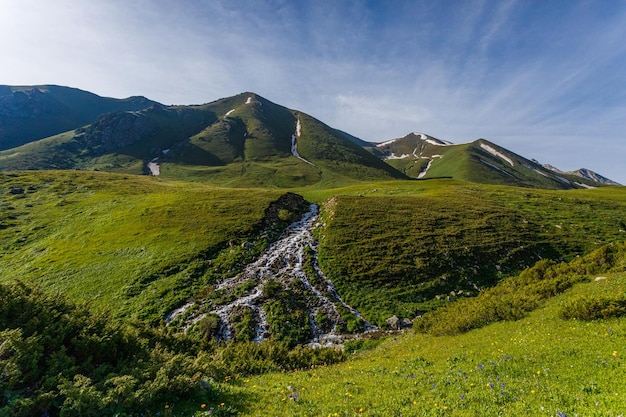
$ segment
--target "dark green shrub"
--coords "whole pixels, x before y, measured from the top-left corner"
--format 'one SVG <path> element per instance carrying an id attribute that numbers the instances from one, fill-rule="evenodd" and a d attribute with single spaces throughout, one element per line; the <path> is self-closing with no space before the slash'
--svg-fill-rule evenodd
<path id="1" fill-rule="evenodd" d="M 605 319 L 622 317 L 626 316 L 626 295 L 622 295 L 612 296 L 585 296 L 574 299 L 562 307 L 560 313 L 560 317 L 564 319 L 593 320 L 598 319 Z"/>

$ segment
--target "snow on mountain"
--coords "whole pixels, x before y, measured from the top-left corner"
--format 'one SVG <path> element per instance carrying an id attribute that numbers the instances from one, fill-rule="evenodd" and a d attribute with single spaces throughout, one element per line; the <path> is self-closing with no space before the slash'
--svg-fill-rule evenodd
<path id="1" fill-rule="evenodd" d="M 514 166 L 514 162 L 508 157 L 495 149 L 492 147 L 484 143 L 480 143 L 480 147 L 485 150 L 491 154 L 504 160 L 507 162 L 512 166 Z"/>

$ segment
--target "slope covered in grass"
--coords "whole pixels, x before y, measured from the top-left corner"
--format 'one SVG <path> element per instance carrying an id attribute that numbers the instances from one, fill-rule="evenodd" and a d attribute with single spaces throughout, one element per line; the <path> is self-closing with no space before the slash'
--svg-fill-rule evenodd
<path id="1" fill-rule="evenodd" d="M 582 191 L 536 191 L 515 188 L 471 185 L 449 181 L 422 181 L 408 185 L 392 183 L 342 189 L 324 205 L 325 226 L 320 230 L 320 264 L 345 299 L 378 324 L 393 315 L 412 318 L 419 313 L 445 304 L 451 299 L 475 295 L 481 289 L 492 286 L 501 279 L 534 264 L 538 259 L 568 260 L 577 255 L 584 254 L 605 243 L 623 239 L 625 234 L 626 193 L 622 187 Z"/>
<path id="2" fill-rule="evenodd" d="M 602 276 L 606 279 L 594 280 L 594 275 L 585 277 L 589 281 L 550 299 L 541 307 L 520 320 L 499 322 L 456 336 L 435 336 L 413 333 L 390 337 L 379 347 L 356 355 L 345 363 L 306 371 L 247 378 L 223 385 L 233 394 L 236 407 L 245 415 L 336 416 L 473 416 L 480 415 L 541 416 L 618 416 L 626 406 L 626 389 L 622 382 L 626 376 L 626 322 L 619 318 L 585 321 L 560 318 L 564 310 L 578 299 L 623 296 L 626 285 L 623 256 L 614 266 L 615 270 Z"/>
<path id="3" fill-rule="evenodd" d="M 197 290 L 202 276 L 206 285 L 212 274 L 227 274 L 260 250 L 268 241 L 268 231 L 259 227 L 268 206 L 280 196 L 280 192 L 242 189 L 235 191 L 197 184 L 159 181 L 153 178 L 100 173 L 62 172 L 50 171 L 0 175 L 0 249 L 3 255 L 0 260 L 0 280 L 5 282 L 18 279 L 62 292 L 73 299 L 89 300 L 97 308 L 110 308 L 114 313 L 156 319 Z M 215 265 L 206 264 L 208 260 L 220 256 Z M 288 211 L 284 221 L 288 224 L 291 215 Z M 247 240 L 256 244 L 242 247 Z"/>
<path id="4" fill-rule="evenodd" d="M 299 187 L 318 183 L 335 186 L 364 180 L 406 178 L 400 173 L 358 145 L 344 133 L 331 128 L 311 117 L 271 102 L 253 93 L 244 93 L 202 105 L 182 106 L 168 106 L 154 105 L 142 111 L 118 112 L 103 115 L 89 125 L 11 149 L 0 152 L 0 170 L 45 169 L 68 169 L 97 170 L 137 174 L 156 174 L 150 167 L 154 163 L 159 166 L 158 175 L 170 179 L 208 182 L 216 185 L 236 187 Z"/>

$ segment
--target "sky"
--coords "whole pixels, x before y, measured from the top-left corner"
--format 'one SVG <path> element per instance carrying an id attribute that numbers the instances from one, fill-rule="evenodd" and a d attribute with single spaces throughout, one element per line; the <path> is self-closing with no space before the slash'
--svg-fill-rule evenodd
<path id="1" fill-rule="evenodd" d="M 165 104 L 200 104 L 250 91 L 289 108 L 303 111 L 327 124 L 368 141 L 379 142 L 403 136 L 415 131 L 458 143 L 484 138 L 523 156 L 567 170 L 586 167 L 626 185 L 626 0 L 433 0 L 429 1 L 223 0 L 0 0 L 0 84 L 15 85 L 57 84 L 83 89 L 103 96 L 121 98 L 139 94 Z"/>

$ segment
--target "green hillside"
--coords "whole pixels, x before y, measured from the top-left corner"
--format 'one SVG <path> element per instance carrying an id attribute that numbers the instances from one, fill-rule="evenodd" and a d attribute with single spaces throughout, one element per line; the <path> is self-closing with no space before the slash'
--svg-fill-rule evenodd
<path id="1" fill-rule="evenodd" d="M 556 172 L 483 139 L 463 144 L 453 144 L 419 133 L 413 133 L 404 137 L 376 145 L 371 151 L 382 158 L 390 165 L 412 178 L 452 178 L 476 183 L 500 185 L 509 185 L 521 187 L 547 189 L 566 189 L 596 187 L 604 184 L 579 176 L 561 172 Z"/>
<path id="2" fill-rule="evenodd" d="M 234 275 L 272 239 L 259 229 L 267 207 L 283 193 L 261 189 L 222 188 L 195 183 L 172 182 L 150 177 L 93 172 L 35 171 L 2 175 L 1 243 L 0 274 L 3 281 L 18 279 L 62 291 L 72 297 L 91 300 L 95 308 L 107 306 L 117 315 L 142 317 L 158 321 L 168 311 L 207 286 Z M 446 180 L 412 182 L 377 182 L 330 190 L 304 189 L 300 191 L 308 201 L 322 203 L 322 226 L 315 231 L 320 241 L 320 265 L 346 301 L 364 313 L 366 318 L 379 324 L 392 315 L 412 318 L 418 313 L 445 304 L 451 292 L 468 297 L 543 258 L 570 259 L 608 242 L 624 239 L 626 194 L 622 187 L 560 192 L 474 185 Z M 283 225 L 303 208 L 289 207 Z"/>
<path id="3" fill-rule="evenodd" d="M 46 171 L 14 174 L 1 174 L 0 179 L 2 197 L 0 209 L 0 281 L 7 282 L 18 280 L 39 285 L 48 290 L 60 291 L 72 299 L 89 301 L 94 309 L 110 309 L 114 315 L 141 317 L 158 322 L 174 305 L 191 296 L 210 280 L 212 271 L 222 268 L 229 274 L 263 247 L 270 235 L 261 236 L 260 223 L 269 204 L 280 196 L 279 192 L 260 190 L 231 190 L 196 184 L 159 181 L 149 177 L 119 175 L 95 172 L 91 173 Z M 219 256 L 223 252 L 222 259 L 210 268 L 205 261 Z M 258 246 L 240 248 L 245 241 L 258 242 Z"/>
<path id="4" fill-rule="evenodd" d="M 0 170 L 18 170 L 75 169 L 158 175 L 165 178 L 207 182 L 222 186 L 243 187 L 296 187 L 319 183 L 323 186 L 351 183 L 365 180 L 407 178 L 352 141 L 346 134 L 331 128 L 309 116 L 273 103 L 253 93 L 244 93 L 199 106 L 165 106 L 155 105 L 142 111 L 109 113 L 102 116 L 90 125 L 19 147 L 0 152 Z M 158 172 L 152 172 L 151 166 L 158 167 Z M 292 149 L 292 136 L 296 147 Z"/>
<path id="5" fill-rule="evenodd" d="M 626 404 L 626 391 L 622 382 L 626 375 L 624 341 L 626 337 L 626 304 L 624 293 L 626 282 L 624 247 L 622 243 L 618 256 L 597 280 L 591 270 L 598 270 L 597 261 L 591 258 L 579 263 L 578 268 L 588 264 L 591 268 L 581 283 L 566 291 L 560 290 L 554 296 L 535 305 L 535 310 L 513 320 L 507 320 L 455 336 L 436 336 L 411 332 L 398 336 L 391 336 L 376 348 L 354 355 L 346 363 L 291 373 L 277 373 L 237 380 L 221 385 L 234 398 L 228 405 L 240 411 L 243 416 L 265 415 L 320 416 L 467 416 L 488 415 L 605 416 L 620 415 Z M 459 303 L 459 309 L 472 310 L 483 302 L 480 297 Z M 584 318 L 579 315 L 584 311 L 589 312 Z M 501 307 L 510 308 L 505 302 Z"/>
<path id="6" fill-rule="evenodd" d="M 22 416 L 66 407 L 67 415 L 96 415 L 107 409 L 147 415 L 203 415 L 212 408 L 215 415 L 329 415 L 429 415 L 534 414 L 542 407 L 550 413 L 597 410 L 600 416 L 620 407 L 624 332 L 616 317 L 623 314 L 625 210 L 626 194 L 623 187 L 557 191 L 474 184 L 452 180 L 362 182 L 340 188 L 323 188 L 318 185 L 293 189 L 305 198 L 275 189 L 224 187 L 138 175 L 76 171 L 32 171 L 0 173 L 0 297 L 34 305 L 15 324 L 16 303 L 2 303 L 0 369 L 5 369 L 0 385 L 10 395 L 0 400 L 0 410 L 22 410 Z M 306 210 L 306 200 L 320 204 L 321 216 L 313 232 L 319 241 L 319 265 L 347 304 L 358 309 L 368 321 L 386 327 L 385 320 L 393 315 L 416 320 L 414 327 L 426 333 L 388 336 L 379 333 L 345 343 L 346 352 L 372 348 L 340 365 L 329 365 L 347 358 L 345 353 L 330 349 L 307 349 L 290 344 L 308 291 L 293 283 L 289 290 L 265 285 L 274 337 L 260 343 L 239 341 L 224 346 L 214 342 L 215 317 L 208 316 L 184 335 L 164 325 L 168 313 L 191 300 L 229 303 L 251 291 L 245 280 L 227 294 L 218 286 L 241 271 Z M 308 154 L 304 132 L 311 121 L 301 118 L 302 157 L 323 165 L 324 153 Z M 250 328 L 251 318 L 244 308 L 238 312 L 238 329 Z M 65 304 L 60 294 L 81 305 L 78 309 Z M 33 354 L 42 349 L 56 352 L 52 357 Z M 306 373 L 284 373 L 305 367 Z M 573 316 L 596 322 L 571 321 Z M 95 353 L 87 358 L 81 348 Z"/>
<path id="7" fill-rule="evenodd" d="M 379 324 L 392 315 L 411 318 L 419 313 L 446 304 L 448 299 L 474 295 L 505 277 L 532 265 L 540 259 L 570 259 L 606 243 L 624 239 L 626 227 L 626 193 L 623 187 L 573 191 L 548 191 L 478 185 L 444 180 L 413 183 L 379 183 L 333 191 L 333 197 L 324 204 L 324 226 L 320 231 L 320 264 L 348 302 Z"/>

